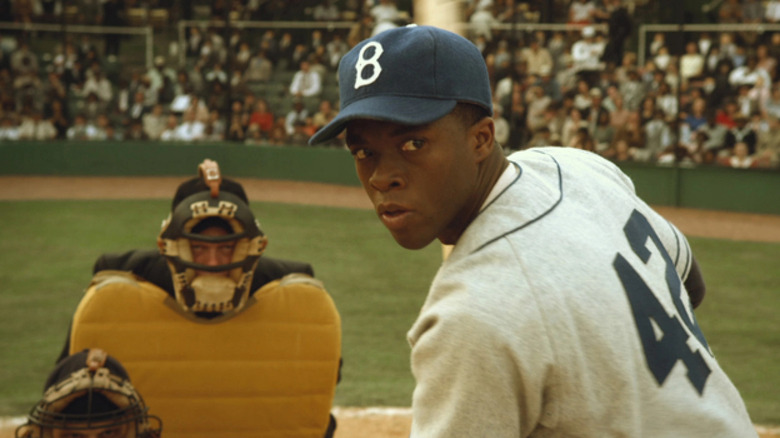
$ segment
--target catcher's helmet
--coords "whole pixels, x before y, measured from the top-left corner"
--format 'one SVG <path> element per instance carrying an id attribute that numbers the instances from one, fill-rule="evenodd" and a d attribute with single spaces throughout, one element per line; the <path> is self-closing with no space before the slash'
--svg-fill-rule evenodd
<path id="1" fill-rule="evenodd" d="M 164 220 L 158 242 L 161 253 L 166 257 L 172 274 L 176 300 L 185 311 L 201 316 L 227 315 L 240 311 L 248 300 L 254 270 L 268 242 L 251 210 L 241 185 L 231 180 L 223 180 L 216 162 L 207 159 L 199 166 L 200 176 L 182 184 L 176 194 L 170 215 Z M 216 266 L 194 263 L 191 247 L 192 241 L 212 243 L 231 242 L 235 243 L 231 263 Z M 204 222 L 221 223 L 226 230 L 226 235 L 208 236 L 199 233 Z M 198 275 L 199 271 L 227 273 L 222 277 Z"/>
<path id="2" fill-rule="evenodd" d="M 62 360 L 55 368 L 47 380 L 43 397 L 32 409 L 28 416 L 28 422 L 16 429 L 16 438 L 48 438 L 54 435 L 54 430 L 77 431 L 111 428 L 122 438 L 160 438 L 161 422 L 159 418 L 147 414 L 147 409 L 142 398 L 133 387 L 125 370 L 117 360 L 98 349 L 89 349 L 72 355 Z"/>

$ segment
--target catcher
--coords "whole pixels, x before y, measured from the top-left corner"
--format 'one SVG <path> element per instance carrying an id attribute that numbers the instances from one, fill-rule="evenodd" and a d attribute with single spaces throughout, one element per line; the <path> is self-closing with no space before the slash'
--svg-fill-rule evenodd
<path id="1" fill-rule="evenodd" d="M 143 399 L 130 382 L 127 372 L 117 360 L 99 349 L 88 349 L 70 356 L 58 364 L 46 380 L 44 396 L 30 411 L 27 423 L 17 428 L 15 437 L 22 438 L 160 438 L 162 424 L 159 418 L 148 415 Z"/>
<path id="2" fill-rule="evenodd" d="M 180 184 L 157 240 L 158 249 L 103 255 L 95 263 L 93 280 L 75 313 L 63 355 L 94 344 L 115 353 L 136 377 L 136 385 L 166 420 L 166 437 L 242 436 L 332 437 L 337 423 L 330 412 L 341 365 L 340 317 L 331 298 L 308 263 L 270 258 L 263 255 L 268 241 L 250 207 L 242 185 L 221 175 L 217 162 L 206 159 L 199 167 L 199 176 Z"/>

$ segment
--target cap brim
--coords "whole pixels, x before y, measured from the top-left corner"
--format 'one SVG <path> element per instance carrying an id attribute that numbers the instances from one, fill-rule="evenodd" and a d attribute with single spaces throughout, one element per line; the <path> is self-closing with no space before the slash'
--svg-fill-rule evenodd
<path id="1" fill-rule="evenodd" d="M 439 119 L 450 113 L 457 104 L 457 100 L 423 98 L 399 96 L 375 96 L 366 98 L 353 102 L 339 112 L 333 120 L 315 133 L 309 140 L 309 145 L 314 145 L 328 141 L 339 135 L 345 128 L 349 121 L 359 119 L 366 119 L 386 121 L 406 125 L 423 125 Z"/>

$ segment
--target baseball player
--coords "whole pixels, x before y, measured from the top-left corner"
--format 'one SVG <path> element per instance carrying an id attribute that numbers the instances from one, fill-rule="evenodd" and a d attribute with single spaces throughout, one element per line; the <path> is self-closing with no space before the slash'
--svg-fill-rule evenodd
<path id="1" fill-rule="evenodd" d="M 43 398 L 31 409 L 27 423 L 17 428 L 15 436 L 19 438 L 160 438 L 162 425 L 160 419 L 148 414 L 143 400 L 130 382 L 128 375 L 121 363 L 100 349 L 88 349 L 70 356 L 59 362 L 46 381 Z"/>
<path id="2" fill-rule="evenodd" d="M 495 140 L 488 72 L 479 51 L 471 42 L 455 34 L 425 25 L 388 30 L 357 45 L 342 60 L 339 67 L 341 110 L 338 116 L 309 140 L 314 145 L 346 131 L 346 143 L 355 160 L 357 173 L 382 222 L 400 245 L 409 249 L 423 248 L 435 239 L 453 248 L 436 275 L 420 314 L 408 334 L 414 378 L 412 437 L 609 437 L 625 436 L 745 437 L 757 436 L 739 393 L 719 365 L 693 315 L 706 290 L 698 266 L 684 235 L 637 197 L 631 180 L 610 162 L 588 151 L 542 146 L 505 156 Z"/>
<path id="3" fill-rule="evenodd" d="M 307 437 L 332 437 L 337 423 L 330 411 L 336 385 L 340 378 L 340 318 L 332 300 L 308 263 L 270 258 L 262 254 L 268 241 L 248 204 L 242 185 L 222 176 L 217 163 L 206 159 L 199 167 L 199 176 L 180 184 L 159 235 L 157 250 L 139 250 L 101 256 L 94 266 L 94 276 L 73 317 L 63 356 L 95 344 L 113 352 L 137 378 L 135 384 L 166 419 L 166 434 L 172 438 L 215 434 L 236 437 L 272 436 Z"/>

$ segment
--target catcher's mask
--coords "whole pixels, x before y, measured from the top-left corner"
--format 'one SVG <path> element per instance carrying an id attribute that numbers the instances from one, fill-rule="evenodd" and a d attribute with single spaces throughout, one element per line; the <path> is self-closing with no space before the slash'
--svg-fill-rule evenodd
<path id="1" fill-rule="evenodd" d="M 123 438 L 160 438 L 162 424 L 159 418 L 147 414 L 147 409 L 141 397 L 130 383 L 127 373 L 119 362 L 100 349 L 89 349 L 70 356 L 59 363 L 47 380 L 43 398 L 33 407 L 28 416 L 28 422 L 16 429 L 16 438 L 52 438 L 56 432 L 75 433 L 99 429 L 109 429 L 112 437 Z"/>
<path id="2" fill-rule="evenodd" d="M 169 216 L 164 220 L 158 243 L 161 252 L 166 258 L 172 274 L 176 300 L 184 311 L 192 312 L 199 316 L 229 315 L 241 310 L 248 300 L 254 270 L 268 242 L 246 201 L 242 189 L 238 195 L 226 190 L 220 190 L 223 185 L 216 163 L 207 159 L 200 167 L 201 178 L 205 184 L 195 185 L 203 189 L 187 196 L 177 202 Z M 214 265 L 198 263 L 193 259 L 193 246 L 200 242 L 211 244 L 231 243 L 233 247 L 230 263 Z M 206 235 L 201 232 L 214 227 L 224 230 L 220 235 Z M 224 275 L 206 275 L 202 272 L 220 274 Z"/>

